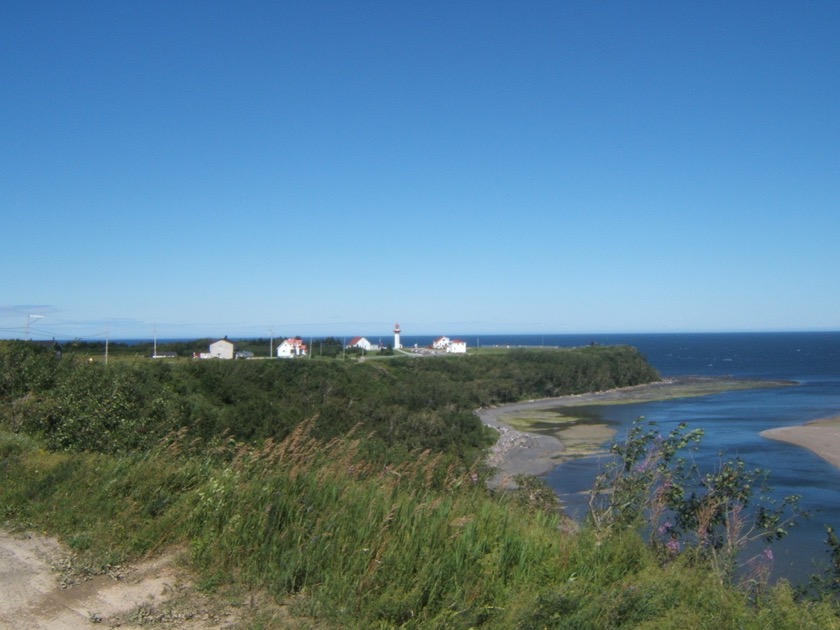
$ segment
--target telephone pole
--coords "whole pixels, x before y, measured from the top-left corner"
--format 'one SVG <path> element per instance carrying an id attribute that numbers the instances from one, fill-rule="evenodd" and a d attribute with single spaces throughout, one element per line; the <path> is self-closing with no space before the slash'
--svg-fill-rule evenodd
<path id="1" fill-rule="evenodd" d="M 27 342 L 30 338 L 29 333 L 31 323 L 33 319 L 38 320 L 46 316 L 41 315 L 31 314 L 27 317 L 26 331 L 25 332 L 25 339 Z"/>

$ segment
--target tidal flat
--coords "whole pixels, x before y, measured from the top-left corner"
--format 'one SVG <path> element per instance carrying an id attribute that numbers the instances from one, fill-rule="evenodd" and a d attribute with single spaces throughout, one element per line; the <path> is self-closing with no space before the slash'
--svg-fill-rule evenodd
<path id="1" fill-rule="evenodd" d="M 479 409 L 477 413 L 483 423 L 500 431 L 500 438 L 491 450 L 487 463 L 498 471 L 491 483 L 500 487 L 516 487 L 515 477 L 522 474 L 535 475 L 545 474 L 561 463 L 573 458 L 591 455 L 604 451 L 616 433 L 615 429 L 587 413 L 583 406 L 631 404 L 710 395 L 739 390 L 796 386 L 796 381 L 776 380 L 742 379 L 726 377 L 694 377 L 689 376 L 663 380 L 648 384 L 606 391 L 521 402 L 489 408 Z"/>

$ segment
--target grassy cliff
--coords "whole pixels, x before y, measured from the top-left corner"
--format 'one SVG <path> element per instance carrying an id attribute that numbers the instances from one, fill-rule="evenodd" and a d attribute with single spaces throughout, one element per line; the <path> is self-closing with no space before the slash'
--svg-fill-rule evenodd
<path id="1" fill-rule="evenodd" d="M 0 516 L 7 527 L 35 528 L 61 536 L 90 570 L 174 546 L 182 546 L 206 591 L 219 593 L 227 589 L 265 592 L 321 627 L 574 628 L 669 627 L 814 628 L 839 627 L 832 601 L 800 600 L 787 585 L 740 585 L 723 581 L 697 557 L 663 555 L 631 527 L 609 534 L 586 525 L 577 533 L 561 528 L 562 518 L 536 486 L 525 484 L 522 494 L 493 494 L 485 488 L 481 451 L 492 440 L 470 411 L 478 405 L 636 384 L 657 376 L 632 348 L 600 348 L 374 362 L 273 362 L 117 363 L 107 366 L 62 360 L 11 344 L 1 347 L 3 428 L 0 432 Z"/>

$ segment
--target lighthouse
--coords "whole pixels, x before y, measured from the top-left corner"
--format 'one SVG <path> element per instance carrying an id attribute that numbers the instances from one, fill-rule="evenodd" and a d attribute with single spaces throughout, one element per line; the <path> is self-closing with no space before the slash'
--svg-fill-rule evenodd
<path id="1" fill-rule="evenodd" d="M 394 350 L 403 348 L 400 341 L 400 335 L 401 331 L 400 327 L 398 323 L 396 323 L 393 330 L 394 334 Z"/>

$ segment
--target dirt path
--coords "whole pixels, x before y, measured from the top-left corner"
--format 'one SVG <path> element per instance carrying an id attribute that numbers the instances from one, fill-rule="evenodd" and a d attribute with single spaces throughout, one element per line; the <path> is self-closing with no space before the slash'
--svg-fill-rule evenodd
<path id="1" fill-rule="evenodd" d="M 140 628 L 141 624 L 156 623 L 158 628 L 175 628 L 183 630 L 203 630 L 229 627 L 237 621 L 235 614 L 210 602 L 192 588 L 185 574 L 177 565 L 173 554 L 165 555 L 148 562 L 113 569 L 109 575 L 99 575 L 83 581 L 70 580 L 61 574 L 61 568 L 68 565 L 69 552 L 52 538 L 27 534 L 11 534 L 0 530 L 0 630 L 72 630 L 109 627 Z"/>

